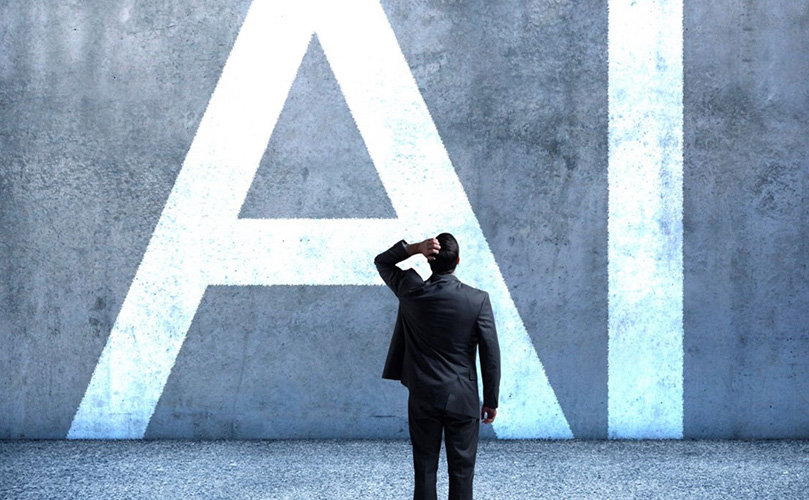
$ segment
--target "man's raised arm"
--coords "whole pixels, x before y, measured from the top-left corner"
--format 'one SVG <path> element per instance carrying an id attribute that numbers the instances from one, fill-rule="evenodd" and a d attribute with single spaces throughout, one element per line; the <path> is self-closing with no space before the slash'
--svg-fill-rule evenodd
<path id="1" fill-rule="evenodd" d="M 374 262 L 380 275 L 385 282 L 397 296 L 405 292 L 413 285 L 424 282 L 417 272 L 411 269 L 406 271 L 400 269 L 396 264 L 419 252 L 431 261 L 441 248 L 436 238 L 431 238 L 415 244 L 407 244 L 405 240 L 401 240 L 385 251 L 375 257 Z"/>

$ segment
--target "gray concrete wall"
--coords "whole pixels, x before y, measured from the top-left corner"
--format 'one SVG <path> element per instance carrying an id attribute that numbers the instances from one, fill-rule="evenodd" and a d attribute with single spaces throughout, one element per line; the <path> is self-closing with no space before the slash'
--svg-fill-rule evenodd
<path id="1" fill-rule="evenodd" d="M 685 434 L 694 437 L 806 437 L 809 432 L 809 401 L 806 397 L 809 374 L 809 226 L 809 88 L 803 83 L 809 74 L 809 6 L 789 1 L 757 2 L 742 0 L 727 2 L 685 2 L 685 119 L 684 220 Z"/>
<path id="2" fill-rule="evenodd" d="M 250 3 L 180 1 L 12 2 L 0 5 L 0 347 L 0 438 L 64 438 L 91 377 Z M 541 0 L 525 2 L 381 2 L 575 437 L 607 437 L 607 10 L 605 1 L 574 2 Z M 684 424 L 686 437 L 809 437 L 809 292 L 807 204 L 809 113 L 808 7 L 797 1 L 686 2 L 684 25 L 685 114 L 684 213 Z M 406 392 L 400 385 L 379 379 L 397 304 L 383 287 L 215 286 L 207 289 L 147 431 L 146 438 L 406 437 Z M 395 215 L 317 39 L 307 52 L 241 212 L 241 217 L 391 217 Z"/>

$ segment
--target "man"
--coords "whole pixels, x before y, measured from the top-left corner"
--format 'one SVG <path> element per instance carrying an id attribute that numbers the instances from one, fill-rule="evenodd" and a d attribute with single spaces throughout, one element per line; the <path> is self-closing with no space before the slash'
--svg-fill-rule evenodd
<path id="1" fill-rule="evenodd" d="M 442 234 L 415 244 L 407 244 L 403 239 L 375 258 L 375 264 L 382 278 L 399 299 L 398 315 L 382 378 L 398 380 L 409 389 L 408 417 L 413 456 L 415 481 L 414 500 L 436 499 L 436 477 L 443 431 L 445 439 L 449 479 L 449 499 L 472 499 L 472 489 L 480 419 L 487 424 L 493 422 L 497 414 L 500 372 L 499 348 L 492 310 L 488 293 L 463 284 L 453 273 L 460 260 L 458 243 L 450 233 Z M 396 264 L 416 254 L 425 255 L 431 267 L 432 274 L 426 282 L 413 270 L 402 271 Z M 482 409 L 479 401 L 475 356 L 479 346 L 484 397 Z"/>

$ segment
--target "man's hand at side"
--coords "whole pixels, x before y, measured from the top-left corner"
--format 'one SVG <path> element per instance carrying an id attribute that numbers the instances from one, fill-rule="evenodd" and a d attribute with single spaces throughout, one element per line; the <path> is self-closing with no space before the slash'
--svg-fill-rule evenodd
<path id="1" fill-rule="evenodd" d="M 435 256 L 438 255 L 440 248 L 440 244 L 436 238 L 429 238 L 421 242 L 409 244 L 407 246 L 407 251 L 409 255 L 413 255 L 417 253 L 424 255 L 427 259 L 429 261 L 435 260 Z"/>
<path id="2" fill-rule="evenodd" d="M 491 424 L 495 419 L 498 410 L 484 406 L 482 406 L 481 411 L 481 417 L 482 423 L 487 424 Z"/>

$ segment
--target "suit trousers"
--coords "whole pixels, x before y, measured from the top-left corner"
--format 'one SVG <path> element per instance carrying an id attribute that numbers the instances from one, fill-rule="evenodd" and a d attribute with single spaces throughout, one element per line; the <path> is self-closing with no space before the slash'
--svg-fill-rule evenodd
<path id="1" fill-rule="evenodd" d="M 423 400 L 416 399 L 411 395 L 408 400 L 408 417 L 410 437 L 412 443 L 415 481 L 413 500 L 437 500 L 436 477 L 439 462 L 442 434 L 444 434 L 449 478 L 449 500 L 473 500 L 473 479 L 479 433 L 479 419 L 447 412 Z"/>

